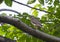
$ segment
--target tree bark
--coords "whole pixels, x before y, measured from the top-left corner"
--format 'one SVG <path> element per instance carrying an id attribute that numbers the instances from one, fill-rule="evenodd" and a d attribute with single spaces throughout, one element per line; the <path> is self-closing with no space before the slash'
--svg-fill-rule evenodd
<path id="1" fill-rule="evenodd" d="M 60 38 L 46 34 L 46 33 L 39 31 L 33 29 L 24 23 L 22 21 L 15 18 L 12 18 L 8 16 L 1 16 L 0 14 L 0 21 L 6 23 L 13 25 L 19 29 L 33 36 L 43 40 L 49 42 L 60 42 Z"/>
<path id="2" fill-rule="evenodd" d="M 12 40 L 8 38 L 0 36 L 0 42 L 17 42 L 14 40 Z"/>

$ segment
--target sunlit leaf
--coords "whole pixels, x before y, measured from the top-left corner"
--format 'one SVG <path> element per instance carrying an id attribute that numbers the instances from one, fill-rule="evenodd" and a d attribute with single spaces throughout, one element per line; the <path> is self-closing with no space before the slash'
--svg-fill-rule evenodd
<path id="1" fill-rule="evenodd" d="M 31 13 L 36 17 L 38 16 L 38 12 L 39 11 L 35 10 Z"/>

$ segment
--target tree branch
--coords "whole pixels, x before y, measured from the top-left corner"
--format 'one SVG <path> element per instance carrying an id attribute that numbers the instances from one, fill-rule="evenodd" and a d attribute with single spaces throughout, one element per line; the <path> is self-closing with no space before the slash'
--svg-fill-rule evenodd
<path id="1" fill-rule="evenodd" d="M 0 13 L 2 11 L 9 11 L 14 12 L 18 14 L 20 14 L 20 13 L 14 10 L 8 9 L 0 9 Z"/>
<path id="2" fill-rule="evenodd" d="M 36 30 L 35 30 L 28 26 L 20 20 L 16 19 L 17 18 L 12 18 L 8 16 L 1 16 L 0 14 L 0 21 L 6 23 L 13 25 L 19 29 L 20 29 L 25 32 L 33 36 L 46 41 L 49 42 L 60 42 L 60 38 L 46 34 L 46 33 Z"/>
<path id="3" fill-rule="evenodd" d="M 55 13 L 51 12 L 50 12 L 43 10 L 36 8 L 30 6 L 26 4 L 13 0 L 13 2 L 20 4 L 27 7 L 35 9 L 46 13 L 53 14 Z"/>
<path id="4" fill-rule="evenodd" d="M 8 38 L 0 36 L 0 42 L 17 42 L 14 40 L 12 40 Z"/>

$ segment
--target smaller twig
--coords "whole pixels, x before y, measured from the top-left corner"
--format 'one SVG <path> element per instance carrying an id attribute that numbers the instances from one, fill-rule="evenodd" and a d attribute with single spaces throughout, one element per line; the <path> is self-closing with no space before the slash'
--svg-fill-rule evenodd
<path id="1" fill-rule="evenodd" d="M 9 11 L 14 12 L 18 14 L 20 14 L 20 13 L 14 10 L 8 9 L 0 9 L 0 13 L 2 11 Z"/>
<path id="2" fill-rule="evenodd" d="M 13 0 L 14 2 L 22 5 L 27 7 L 35 9 L 41 11 L 46 12 L 44 13 L 54 14 L 54 13 L 43 10 L 36 8 L 30 6 L 26 4 Z"/>

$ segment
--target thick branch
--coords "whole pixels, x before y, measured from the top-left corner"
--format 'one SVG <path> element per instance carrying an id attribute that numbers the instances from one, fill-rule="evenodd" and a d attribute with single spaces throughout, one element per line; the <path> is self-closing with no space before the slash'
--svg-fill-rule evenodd
<path id="1" fill-rule="evenodd" d="M 40 31 L 35 30 L 28 26 L 20 20 L 6 16 L 1 16 L 0 14 L 0 21 L 6 23 L 13 25 L 19 29 L 20 29 L 25 32 L 33 36 L 46 41 L 49 42 L 60 42 L 60 38 L 53 36 L 47 34 Z"/>
<path id="2" fill-rule="evenodd" d="M 20 4 L 27 7 L 35 9 L 46 13 L 53 14 L 55 13 L 51 12 L 50 12 L 43 10 L 36 8 L 30 6 L 26 4 L 13 0 L 13 2 Z"/>
<path id="3" fill-rule="evenodd" d="M 14 40 L 12 40 L 8 38 L 0 36 L 0 42 L 17 42 Z"/>

